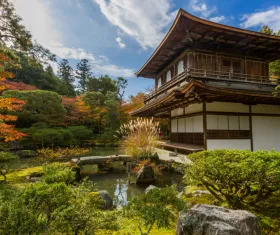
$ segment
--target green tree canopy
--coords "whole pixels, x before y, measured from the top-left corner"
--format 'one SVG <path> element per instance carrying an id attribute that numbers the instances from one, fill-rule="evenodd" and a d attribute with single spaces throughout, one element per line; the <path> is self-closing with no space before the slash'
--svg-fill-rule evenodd
<path id="1" fill-rule="evenodd" d="M 13 47 L 13 48 L 18 49 L 27 50 L 31 48 L 29 47 L 32 47 L 31 35 L 21 23 L 21 19 L 17 14 L 13 5 L 10 1 L 6 0 L 0 0 L 0 19 L 1 17 L 0 26 L 0 40 L 2 45 L 10 46 L 11 43 Z"/>
<path id="2" fill-rule="evenodd" d="M 276 77 L 278 80 L 280 77 L 280 60 L 278 60 L 271 62 L 269 65 L 269 70 L 270 76 Z M 263 33 L 271 35 L 275 35 L 280 36 L 280 29 L 278 32 L 274 32 L 272 29 L 265 25 L 261 28 L 260 32 Z"/>
<path id="3" fill-rule="evenodd" d="M 27 101 L 23 107 L 22 111 L 17 113 L 18 119 L 16 123 L 17 127 L 27 127 L 33 124 L 38 122 L 42 122 L 53 125 L 57 125 L 62 123 L 66 112 L 62 104 L 62 100 L 61 96 L 54 92 L 48 91 L 37 90 L 31 91 L 19 91 L 12 90 L 3 92 L 3 97 L 8 97 L 6 98 L 14 97 L 18 99 L 25 100 Z"/>
<path id="4" fill-rule="evenodd" d="M 87 84 L 87 91 L 92 92 L 99 92 L 105 95 L 110 91 L 111 92 L 117 92 L 117 87 L 116 82 L 107 75 L 96 78 L 90 78 Z"/>
<path id="5" fill-rule="evenodd" d="M 10 70 L 15 74 L 15 78 L 12 80 L 18 82 L 23 82 L 23 83 L 35 86 L 40 89 L 45 90 L 54 91 L 60 94 L 65 95 L 66 95 L 64 83 L 57 77 L 55 75 L 50 65 L 46 66 L 46 69 L 44 69 L 44 66 L 29 58 L 26 54 L 21 52 L 22 53 L 17 53 L 20 59 L 19 61 L 20 63 L 20 68 Z"/>

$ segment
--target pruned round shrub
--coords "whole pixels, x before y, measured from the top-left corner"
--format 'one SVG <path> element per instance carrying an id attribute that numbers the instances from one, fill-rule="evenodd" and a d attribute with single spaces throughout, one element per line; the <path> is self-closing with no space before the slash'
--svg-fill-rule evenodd
<path id="1" fill-rule="evenodd" d="M 204 151 L 192 154 L 188 156 L 192 161 L 192 164 L 186 167 L 185 182 L 188 184 L 203 184 L 211 193 L 214 197 L 220 201 L 228 203 L 231 208 L 241 208 L 252 207 L 259 208 L 265 204 L 265 208 L 269 206 L 274 207 L 273 199 L 280 193 L 280 153 L 273 151 L 260 151 L 252 152 L 248 150 L 216 150 L 212 151 Z"/>
<path id="2" fill-rule="evenodd" d="M 43 168 L 43 175 L 42 180 L 47 183 L 49 184 L 52 183 L 56 183 L 63 182 L 68 184 L 73 182 L 75 178 L 76 173 L 70 168 L 61 163 L 51 163 L 53 164 L 44 165 Z"/>

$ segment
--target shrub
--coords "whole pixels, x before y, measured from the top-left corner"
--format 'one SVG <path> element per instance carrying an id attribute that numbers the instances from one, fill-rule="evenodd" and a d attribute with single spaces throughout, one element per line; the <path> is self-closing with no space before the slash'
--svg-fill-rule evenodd
<path id="1" fill-rule="evenodd" d="M 8 173 L 11 166 L 13 164 L 20 159 L 16 156 L 8 152 L 5 152 L 1 151 L 0 154 L 0 173 L 4 178 L 5 183 L 7 179 L 6 174 Z"/>
<path id="2" fill-rule="evenodd" d="M 252 152 L 248 150 L 216 150 L 212 151 L 205 151 L 192 154 L 188 156 L 194 163 L 188 166 L 187 165 L 185 177 L 186 184 L 203 184 L 217 200 L 228 203 L 231 208 L 243 208 L 250 207 L 259 208 L 262 206 L 269 207 L 274 207 L 274 199 L 280 192 L 280 153 L 273 151 L 260 151 Z"/>
<path id="3" fill-rule="evenodd" d="M 21 150 L 17 152 L 17 155 L 22 158 L 32 158 L 37 156 L 37 155 L 36 151 L 30 150 Z"/>
<path id="4" fill-rule="evenodd" d="M 39 150 L 37 150 L 39 160 L 43 160 L 43 161 L 47 160 L 52 161 L 57 161 L 66 159 L 70 157 L 81 156 L 85 155 L 90 152 L 90 149 L 74 147 L 72 148 L 59 148 L 59 147 L 54 149 L 48 148 L 43 148 Z"/>
<path id="5" fill-rule="evenodd" d="M 55 163 L 51 164 L 45 165 L 43 167 L 43 175 L 42 180 L 47 183 L 56 183 L 63 182 L 67 184 L 71 183 L 74 181 L 76 173 L 70 168 L 61 163 Z"/>
<path id="6" fill-rule="evenodd" d="M 67 129 L 72 135 L 74 139 L 75 144 L 76 146 L 80 146 L 91 138 L 93 135 L 91 130 L 85 126 L 71 126 L 67 127 Z"/>
<path id="7" fill-rule="evenodd" d="M 156 147 L 159 136 L 159 122 L 153 122 L 153 119 L 149 119 L 151 120 L 140 118 L 135 119 L 137 120 L 132 120 L 127 124 L 122 125 L 118 132 L 124 139 L 123 146 L 125 153 L 134 157 L 148 157 L 153 155 L 154 149 Z"/>
<path id="8" fill-rule="evenodd" d="M 157 225 L 158 228 L 168 228 L 176 221 L 178 214 L 184 207 L 184 202 L 176 196 L 179 194 L 174 185 L 170 187 L 162 188 L 155 188 L 149 191 L 145 194 L 134 197 L 131 201 L 126 208 L 127 215 L 131 218 L 136 217 L 140 223 L 138 227 L 141 235 L 148 235 L 154 225 Z M 147 232 L 143 232 L 143 224 L 146 229 L 147 227 Z"/>
<path id="9" fill-rule="evenodd" d="M 44 182 L 36 182 L 38 183 L 28 184 L 26 187 L 14 192 L 8 196 L 1 196 L 7 192 L 0 191 L 0 197 L 1 201 L 0 208 L 0 234 L 67 234 L 71 235 L 80 234 L 95 234 L 99 229 L 113 230 L 117 229 L 116 217 L 117 213 L 113 211 L 104 211 L 100 210 L 100 201 L 99 197 L 92 197 L 90 194 L 92 187 L 88 182 L 83 182 L 78 185 L 66 185 L 64 182 L 48 184 Z"/>

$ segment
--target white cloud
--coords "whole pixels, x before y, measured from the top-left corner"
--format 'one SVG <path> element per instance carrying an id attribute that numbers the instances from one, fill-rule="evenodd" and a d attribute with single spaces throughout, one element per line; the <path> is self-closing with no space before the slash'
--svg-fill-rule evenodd
<path id="1" fill-rule="evenodd" d="M 241 27 L 247 28 L 252 27 L 264 25 L 267 25 L 276 31 L 280 30 L 280 6 L 276 6 L 278 7 L 273 7 L 264 11 L 262 11 L 254 13 L 244 15 L 241 20 L 244 21 L 241 23 Z"/>
<path id="2" fill-rule="evenodd" d="M 164 36 L 164 32 L 163 31 L 168 24 L 172 22 L 177 12 L 171 11 L 173 6 L 172 4 L 172 0 L 127 0 L 91 0 L 99 5 L 101 11 L 104 15 L 112 24 L 116 26 L 128 35 L 132 37 L 140 44 L 143 49 L 147 49 L 148 47 L 153 48 L 157 46 Z"/>
<path id="3" fill-rule="evenodd" d="M 126 44 L 121 41 L 123 40 L 119 37 L 118 37 L 115 39 L 118 44 L 120 47 L 121 48 L 125 48 L 126 46 Z"/>
<path id="4" fill-rule="evenodd" d="M 213 13 L 217 10 L 215 6 L 214 6 L 211 8 L 208 7 L 206 3 L 200 0 L 191 0 L 189 4 L 190 9 L 195 12 L 198 12 L 202 17 L 207 18 Z"/>
<path id="5" fill-rule="evenodd" d="M 33 36 L 34 39 L 59 57 L 62 58 L 79 60 L 82 59 L 88 59 L 92 66 L 92 69 L 95 75 L 106 74 L 115 76 L 119 76 L 130 77 L 134 74 L 132 69 L 127 69 L 111 64 L 108 58 L 103 55 L 94 55 L 82 48 L 74 48 L 66 46 L 62 39 L 63 33 L 59 29 L 52 15 L 50 10 L 49 3 L 43 0 L 12 0 L 15 7 L 16 11 L 23 19 L 23 23 Z M 30 13 L 32 7 L 32 14 Z M 54 70 L 58 70 L 55 67 Z"/>
<path id="6" fill-rule="evenodd" d="M 220 23 L 224 21 L 225 19 L 226 18 L 222 15 L 223 16 L 210 17 L 209 20 L 213 22 Z"/>

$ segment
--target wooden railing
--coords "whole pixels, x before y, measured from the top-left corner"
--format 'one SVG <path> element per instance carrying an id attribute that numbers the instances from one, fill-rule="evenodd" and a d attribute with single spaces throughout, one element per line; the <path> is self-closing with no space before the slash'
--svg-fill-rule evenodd
<path id="1" fill-rule="evenodd" d="M 179 83 L 183 81 L 187 76 L 188 74 L 188 70 L 185 70 L 185 71 L 179 74 L 174 77 L 169 81 L 163 84 L 158 88 L 151 92 L 147 95 L 145 97 L 145 101 L 150 99 L 159 94 L 162 93 L 175 86 Z"/>
<path id="2" fill-rule="evenodd" d="M 200 78 L 208 78 L 226 80 L 233 81 L 248 82 L 252 83 L 271 84 L 277 84 L 277 80 L 271 78 L 267 76 L 263 76 L 255 75 L 240 73 L 233 72 L 215 71 L 201 69 L 189 68 L 188 69 L 172 78 L 171 80 L 163 84 L 158 88 L 151 92 L 147 95 L 145 97 L 145 101 L 151 100 L 153 98 L 165 92 L 171 88 L 172 88 L 184 81 L 187 77 Z"/>

